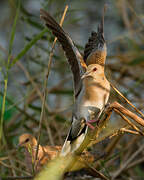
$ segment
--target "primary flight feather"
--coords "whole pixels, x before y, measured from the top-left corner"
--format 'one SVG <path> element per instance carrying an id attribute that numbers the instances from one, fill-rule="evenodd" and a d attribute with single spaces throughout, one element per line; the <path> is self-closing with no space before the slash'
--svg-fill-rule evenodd
<path id="1" fill-rule="evenodd" d="M 49 13 L 41 9 L 40 12 L 41 16 L 40 17 L 44 20 L 46 25 L 52 32 L 57 38 L 64 50 L 72 71 L 74 84 L 74 94 L 75 100 L 73 108 L 72 119 L 71 127 L 62 149 L 61 155 L 66 155 L 70 152 L 77 150 L 83 141 L 87 133 L 88 127 L 94 127 L 90 124 L 93 122 L 96 122 L 104 109 L 109 97 L 110 85 L 106 78 L 104 74 L 104 69 L 106 54 L 107 53 L 106 46 L 103 29 L 104 21 L 104 14 L 103 16 L 97 32 L 92 32 L 91 36 L 88 42 L 85 47 L 84 53 L 84 57 L 82 57 L 69 35 L 65 32 L 59 24 L 53 19 Z"/>

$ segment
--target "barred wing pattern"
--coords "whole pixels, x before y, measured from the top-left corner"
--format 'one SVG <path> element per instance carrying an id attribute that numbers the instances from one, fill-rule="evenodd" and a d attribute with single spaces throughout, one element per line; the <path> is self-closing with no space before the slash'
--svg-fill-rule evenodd
<path id="1" fill-rule="evenodd" d="M 85 71 L 86 65 L 84 62 L 82 57 L 78 50 L 74 45 L 71 38 L 69 36 L 62 28 L 51 16 L 49 13 L 42 9 L 40 11 L 41 16 L 39 17 L 44 20 L 47 27 L 51 30 L 52 30 L 52 33 L 56 36 L 58 40 L 61 44 L 68 60 L 69 64 L 70 64 L 73 75 L 74 87 L 74 91 L 75 97 L 76 97 L 80 90 L 81 86 L 81 77 Z"/>
<path id="2" fill-rule="evenodd" d="M 105 6 L 104 9 L 101 21 L 98 27 L 98 28 L 97 32 L 94 31 L 92 32 L 87 44 L 85 45 L 84 54 L 84 60 L 87 65 L 92 64 L 98 64 L 103 65 L 105 64 L 105 60 L 107 52 L 106 47 L 106 43 L 104 37 L 104 15 L 106 8 L 105 10 Z M 92 57 L 91 55 L 93 54 L 94 56 Z"/>

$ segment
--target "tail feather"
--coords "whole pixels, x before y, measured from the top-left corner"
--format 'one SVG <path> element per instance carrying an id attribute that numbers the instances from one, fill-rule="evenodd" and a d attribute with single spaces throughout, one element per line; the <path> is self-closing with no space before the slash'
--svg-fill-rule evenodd
<path id="1" fill-rule="evenodd" d="M 65 156 L 71 152 L 71 145 L 70 141 L 65 140 L 65 142 L 63 146 L 60 154 L 61 156 Z"/>
<path id="2" fill-rule="evenodd" d="M 100 24 L 98 26 L 97 32 L 92 32 L 90 37 L 86 45 L 85 44 L 84 55 L 84 60 L 87 65 L 92 64 L 97 64 L 104 65 L 105 63 L 106 53 L 107 53 L 105 40 L 104 37 L 104 15 L 106 10 L 106 6 L 105 4 L 104 8 Z M 93 55 L 91 58 L 91 54 L 92 55 L 95 54 L 93 58 Z"/>
<path id="3" fill-rule="evenodd" d="M 85 131 L 76 138 L 75 139 L 70 141 L 69 139 L 70 133 L 70 131 L 65 141 L 60 154 L 61 156 L 65 156 L 70 153 L 74 153 L 80 146 L 84 140 L 87 133 L 88 127 L 88 125 L 85 129 Z"/>

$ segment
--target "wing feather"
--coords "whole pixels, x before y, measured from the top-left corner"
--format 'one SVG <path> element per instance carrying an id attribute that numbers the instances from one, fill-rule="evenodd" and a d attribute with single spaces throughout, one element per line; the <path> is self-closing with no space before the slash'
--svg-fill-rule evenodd
<path id="1" fill-rule="evenodd" d="M 87 65 L 92 64 L 97 64 L 104 65 L 105 63 L 106 53 L 107 55 L 106 45 L 104 37 L 104 14 L 106 10 L 106 6 L 104 6 L 104 9 L 101 21 L 98 27 L 98 28 L 97 32 L 92 32 L 90 37 L 89 38 L 88 42 L 85 46 L 84 53 L 84 60 Z"/>
<path id="2" fill-rule="evenodd" d="M 61 44 L 65 53 L 71 68 L 73 74 L 74 88 L 74 93 L 76 97 L 78 93 L 81 86 L 81 77 L 83 74 L 85 70 L 86 66 L 81 55 L 78 50 L 74 45 L 72 40 L 69 36 L 62 28 L 51 16 L 49 13 L 42 9 L 40 11 L 41 16 L 39 17 L 44 20 L 46 25 L 52 32 L 57 38 L 58 40 Z"/>

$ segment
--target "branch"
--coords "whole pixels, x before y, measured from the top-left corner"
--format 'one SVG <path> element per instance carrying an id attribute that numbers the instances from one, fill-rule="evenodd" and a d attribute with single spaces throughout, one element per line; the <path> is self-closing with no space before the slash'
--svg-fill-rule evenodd
<path id="1" fill-rule="evenodd" d="M 131 103 L 119 90 L 111 83 L 110 82 L 111 87 L 125 100 L 128 104 L 134 108 L 136 112 L 138 112 L 144 119 L 144 114 Z"/>
<path id="2" fill-rule="evenodd" d="M 81 154 L 87 147 L 97 143 L 103 140 L 107 137 L 118 134 L 118 132 L 122 130 L 127 130 L 125 129 L 121 129 L 123 128 L 132 126 L 136 131 L 141 132 L 136 125 L 135 125 L 124 116 L 125 115 L 129 117 L 142 126 L 144 126 L 144 120 L 125 108 L 117 102 L 114 102 L 105 108 L 103 115 L 100 118 L 99 124 L 94 128 L 96 129 L 92 131 L 88 131 L 88 133 L 83 142 L 77 151 L 72 154 L 73 153 L 71 153 L 64 157 L 58 157 L 54 160 L 48 163 L 46 167 L 36 178 L 36 180 L 41 180 L 39 179 L 49 177 L 49 179 L 58 180 L 62 178 L 65 172 L 69 172 L 74 166 L 78 160 Z M 111 115 L 113 110 L 117 111 L 125 121 L 117 122 L 119 121 L 109 121 Z"/>
<path id="3" fill-rule="evenodd" d="M 122 171 L 126 169 L 125 168 L 129 165 L 129 163 L 133 161 L 136 156 L 142 151 L 143 151 L 144 147 L 144 143 L 142 146 L 141 144 L 141 147 L 134 153 L 133 154 L 128 160 L 123 162 L 121 165 L 121 166 L 113 175 L 112 180 L 113 180 L 118 176 L 119 176 Z"/>
<path id="4" fill-rule="evenodd" d="M 124 107 L 117 102 L 116 101 L 110 105 L 110 108 L 114 109 L 113 108 L 118 110 L 123 114 L 124 114 L 134 120 L 135 122 L 144 127 L 144 119 L 141 118 L 134 113 Z"/>

